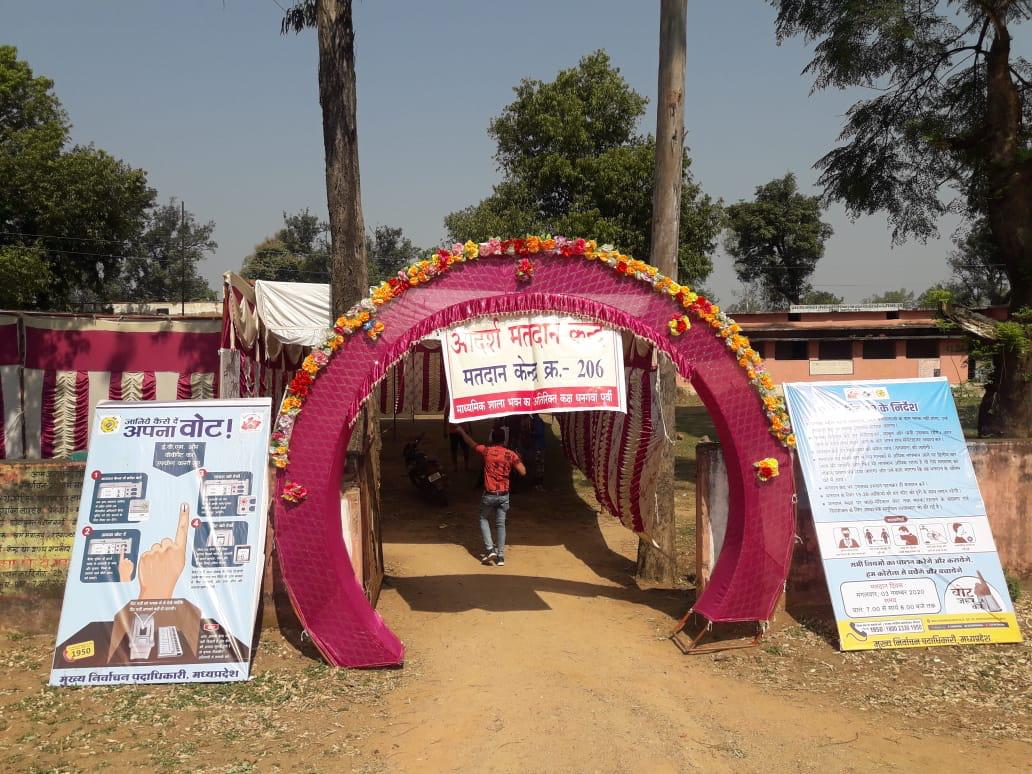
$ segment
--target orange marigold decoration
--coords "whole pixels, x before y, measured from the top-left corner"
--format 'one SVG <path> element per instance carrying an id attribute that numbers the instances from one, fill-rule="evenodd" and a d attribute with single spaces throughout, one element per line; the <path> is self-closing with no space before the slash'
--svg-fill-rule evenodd
<path id="1" fill-rule="evenodd" d="M 516 266 L 516 276 L 521 281 L 529 281 L 536 268 L 531 256 L 543 255 L 561 258 L 577 258 L 602 263 L 622 276 L 649 284 L 657 292 L 668 295 L 683 313 L 675 316 L 668 322 L 670 334 L 678 337 L 691 328 L 691 316 L 708 324 L 734 356 L 761 400 L 772 434 L 785 446 L 791 448 L 795 443 L 784 402 L 741 328 L 716 305 L 672 278 L 661 275 L 655 267 L 620 253 L 610 245 L 599 246 L 592 239 L 529 235 L 523 238 L 505 239 L 493 238 L 481 243 L 469 241 L 442 248 L 370 289 L 369 295 L 335 320 L 323 344 L 315 348 L 304 361 L 287 388 L 270 444 L 270 453 L 276 467 L 284 468 L 288 465 L 289 442 L 295 420 L 300 413 L 314 380 L 349 336 L 361 331 L 374 341 L 378 340 L 385 326 L 376 318 L 382 308 L 411 289 L 430 282 L 465 262 L 495 257 L 514 256 L 520 258 Z M 769 477 L 777 476 L 777 461 L 770 458 L 761 461 Z"/>

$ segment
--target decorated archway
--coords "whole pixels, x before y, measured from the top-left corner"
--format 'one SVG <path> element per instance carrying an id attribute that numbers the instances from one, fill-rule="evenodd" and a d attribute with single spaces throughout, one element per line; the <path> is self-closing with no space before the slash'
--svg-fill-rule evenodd
<path id="1" fill-rule="evenodd" d="M 693 608 L 711 621 L 769 620 L 787 575 L 794 530 L 790 449 L 794 442 L 784 407 L 758 357 L 738 326 L 714 304 L 657 272 L 654 267 L 581 239 L 531 238 L 460 245 L 440 251 L 373 289 L 370 296 L 337 320 L 324 345 L 309 355 L 287 390 L 273 436 L 272 457 L 278 469 L 275 528 L 279 561 L 288 592 L 303 626 L 329 662 L 337 666 L 368 667 L 400 664 L 405 652 L 401 642 L 370 605 L 354 575 L 341 532 L 339 488 L 351 428 L 370 392 L 404 354 L 423 338 L 448 325 L 488 315 L 558 312 L 582 316 L 646 339 L 671 358 L 681 376 L 690 381 L 713 419 L 725 456 L 730 491 L 728 521 L 723 546 L 709 583 Z"/>

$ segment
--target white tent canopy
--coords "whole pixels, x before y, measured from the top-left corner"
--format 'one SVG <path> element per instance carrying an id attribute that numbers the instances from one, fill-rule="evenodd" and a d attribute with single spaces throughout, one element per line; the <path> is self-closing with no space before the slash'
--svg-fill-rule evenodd
<path id="1" fill-rule="evenodd" d="M 271 334 L 283 344 L 293 344 L 309 347 L 319 345 L 325 340 L 327 328 L 331 325 L 331 311 L 330 288 L 327 284 L 265 281 L 257 280 L 254 285 L 258 316 Z"/>

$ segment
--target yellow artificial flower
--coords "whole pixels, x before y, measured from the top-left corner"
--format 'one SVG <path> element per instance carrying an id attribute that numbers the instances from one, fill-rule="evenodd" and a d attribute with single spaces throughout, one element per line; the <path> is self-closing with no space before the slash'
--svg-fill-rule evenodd
<path id="1" fill-rule="evenodd" d="M 463 255 L 467 258 L 476 258 L 479 254 L 479 245 L 471 240 L 468 240 L 463 246 Z"/>
<path id="2" fill-rule="evenodd" d="M 287 459 L 281 457 L 277 457 L 274 461 L 275 467 L 282 469 L 286 467 L 288 463 Z"/>
<path id="3" fill-rule="evenodd" d="M 301 401 L 295 397 L 289 396 L 283 401 L 282 408 L 283 411 L 288 412 L 301 407 Z"/>

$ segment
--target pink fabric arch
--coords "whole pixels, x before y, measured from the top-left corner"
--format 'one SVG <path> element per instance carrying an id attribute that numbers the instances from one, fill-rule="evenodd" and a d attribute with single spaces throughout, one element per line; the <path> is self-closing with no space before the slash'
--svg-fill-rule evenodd
<path id="1" fill-rule="evenodd" d="M 401 664 L 405 647 L 368 603 L 352 571 L 340 528 L 339 484 L 352 422 L 374 386 L 401 357 L 424 336 L 456 322 L 484 316 L 540 311 L 579 314 L 648 339 L 670 356 L 683 377 L 690 379 L 715 423 L 727 465 L 730 494 L 728 522 L 723 547 L 708 586 L 694 608 L 711 621 L 766 620 L 771 616 L 787 574 L 794 531 L 793 486 L 789 453 L 772 437 L 761 401 L 734 357 L 711 327 L 699 321 L 681 337 L 670 336 L 666 323 L 678 310 L 673 300 L 643 283 L 621 277 L 607 267 L 578 258 L 539 258 L 533 280 L 527 284 L 516 282 L 513 259 L 488 258 L 458 266 L 427 285 L 414 288 L 381 309 L 378 317 L 386 326 L 378 342 L 361 335 L 350 336 L 315 381 L 291 437 L 289 469 L 279 475 L 278 492 L 288 478 L 307 487 L 309 495 L 301 504 L 290 504 L 276 496 L 275 521 L 278 554 L 285 583 L 300 620 L 330 664 L 362 668 Z M 776 457 L 785 473 L 765 483 L 758 482 L 752 463 L 766 457 Z"/>

